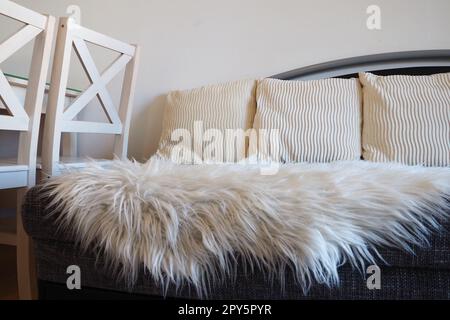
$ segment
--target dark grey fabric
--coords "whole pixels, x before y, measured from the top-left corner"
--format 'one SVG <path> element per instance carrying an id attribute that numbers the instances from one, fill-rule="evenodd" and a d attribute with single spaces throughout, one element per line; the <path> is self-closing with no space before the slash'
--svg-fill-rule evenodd
<path id="1" fill-rule="evenodd" d="M 281 288 L 279 279 L 269 279 L 260 271 L 246 271 L 239 263 L 235 278 L 226 279 L 223 283 L 210 283 L 207 297 L 217 299 L 450 299 L 450 234 L 445 229 L 449 230 L 450 222 L 443 223 L 444 230 L 430 236 L 431 243 L 428 248 L 413 247 L 415 255 L 388 248 L 378 248 L 386 262 L 378 261 L 377 265 L 381 267 L 381 290 L 367 290 L 365 275 L 346 264 L 340 268 L 340 287 L 331 288 L 315 283 L 305 295 L 296 283 L 290 270 L 285 270 L 285 287 Z M 28 192 L 23 207 L 23 218 L 25 229 L 33 237 L 38 267 L 38 275 L 40 279 L 58 283 L 65 283 L 67 278 L 66 269 L 69 265 L 79 265 L 82 273 L 82 286 L 155 295 L 162 295 L 165 291 L 156 285 L 151 277 L 143 272 L 134 287 L 130 288 L 106 268 L 107 264 L 101 256 L 96 260 L 96 254 L 91 250 L 82 252 L 75 246 L 71 235 L 57 232 L 54 220 L 58 217 L 58 212 L 49 219 L 47 205 L 49 200 L 37 186 Z M 166 291 L 167 297 L 199 298 L 195 291 L 186 285 L 178 289 L 172 286 Z"/>

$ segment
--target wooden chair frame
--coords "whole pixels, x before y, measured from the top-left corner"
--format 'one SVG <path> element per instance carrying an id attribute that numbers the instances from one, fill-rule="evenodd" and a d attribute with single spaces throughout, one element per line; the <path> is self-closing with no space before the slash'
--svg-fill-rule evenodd
<path id="1" fill-rule="evenodd" d="M 121 159 L 127 158 L 127 145 L 134 94 L 139 54 L 139 47 L 122 42 L 105 35 L 78 25 L 72 18 L 60 18 L 52 74 L 44 135 L 42 157 L 42 171 L 48 176 L 58 175 L 64 164 L 60 164 L 60 149 L 61 133 L 67 132 L 115 134 L 114 154 Z M 91 83 L 89 87 L 81 93 L 71 105 L 65 108 L 64 103 L 64 93 L 67 86 L 72 48 L 73 47 Z M 87 47 L 86 41 L 120 53 L 119 57 L 101 74 L 98 70 Z M 88 103 L 97 95 L 110 123 L 79 121 L 73 119 L 88 105 Z M 125 72 L 122 87 L 120 103 L 118 112 L 114 106 L 111 97 L 105 86 L 125 67 Z"/>
<path id="2" fill-rule="evenodd" d="M 20 131 L 17 164 L 0 164 L 0 189 L 13 188 L 19 188 L 17 198 L 16 234 L 0 232 L 0 243 L 14 245 L 17 249 L 18 289 L 20 299 L 31 299 L 35 290 L 30 252 L 30 240 L 23 228 L 21 217 L 21 205 L 23 197 L 29 187 L 34 186 L 36 179 L 36 159 L 40 119 L 51 52 L 55 22 L 55 17 L 40 14 L 8 0 L 1 0 L 0 5 L 0 14 L 26 24 L 21 29 L 0 44 L 0 63 L 7 59 L 30 41 L 35 40 L 33 51 L 28 84 L 24 105 L 20 103 L 2 71 L 0 69 L 0 96 L 4 104 L 11 115 L 0 115 L 0 129 L 7 130 Z"/>

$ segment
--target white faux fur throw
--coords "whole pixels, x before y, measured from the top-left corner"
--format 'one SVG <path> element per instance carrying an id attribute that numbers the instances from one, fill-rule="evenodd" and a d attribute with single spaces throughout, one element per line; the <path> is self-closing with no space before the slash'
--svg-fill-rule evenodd
<path id="1" fill-rule="evenodd" d="M 147 164 L 116 161 L 107 169 L 93 165 L 79 172 L 70 172 L 46 182 L 59 214 L 58 221 L 61 227 L 73 232 L 83 247 L 95 247 L 107 257 L 116 271 L 133 283 L 144 265 L 147 271 L 163 286 L 186 283 L 194 285 L 199 293 L 205 293 L 211 282 L 233 276 L 239 255 L 250 269 L 257 268 L 281 279 L 286 268 L 292 268 L 301 287 L 306 291 L 312 280 L 332 286 L 338 284 L 337 267 L 347 261 L 359 268 L 373 261 L 377 254 L 375 246 L 390 246 L 410 250 L 410 244 L 423 244 L 431 230 L 438 228 L 441 219 L 447 218 L 450 192 L 450 168 L 431 168 L 355 161 L 324 164 L 300 164 L 282 165 L 276 175 L 261 175 L 258 165 L 178 165 L 152 158 Z"/>

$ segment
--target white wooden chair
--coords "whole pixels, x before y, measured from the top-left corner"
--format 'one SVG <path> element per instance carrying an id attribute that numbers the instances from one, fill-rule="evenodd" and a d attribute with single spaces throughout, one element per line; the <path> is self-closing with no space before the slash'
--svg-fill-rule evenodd
<path id="1" fill-rule="evenodd" d="M 42 155 L 42 172 L 48 177 L 59 174 L 65 168 L 83 168 L 86 163 L 86 159 L 70 159 L 66 160 L 60 157 L 60 145 L 62 132 L 115 134 L 114 153 L 118 158 L 127 158 L 127 151 L 128 135 L 133 102 L 139 52 L 139 47 L 125 43 L 79 25 L 72 18 L 60 18 L 52 74 L 44 133 Z M 82 92 L 69 107 L 64 107 L 64 95 L 68 80 L 72 48 L 73 47 L 91 82 L 88 88 Z M 101 46 L 121 54 L 101 75 L 98 70 L 85 42 Z M 108 117 L 109 123 L 73 120 L 97 94 L 104 111 Z M 106 86 L 122 69 L 125 69 L 119 108 L 116 110 Z"/>
<path id="2" fill-rule="evenodd" d="M 28 188 L 34 185 L 36 180 L 36 158 L 39 126 L 46 80 L 51 51 L 55 21 L 54 17 L 40 14 L 7 0 L 0 0 L 0 14 L 26 24 L 21 29 L 0 44 L 0 64 L 28 43 L 34 39 L 34 46 L 31 63 L 28 86 L 24 104 L 22 105 L 12 89 L 0 68 L 0 97 L 9 115 L 0 114 L 0 130 L 20 131 L 18 154 L 16 163 L 0 162 L 0 189 L 13 188 L 18 188 L 16 221 L 10 229 L 0 219 L 0 244 L 15 245 L 17 249 L 17 263 L 18 291 L 20 299 L 31 299 L 35 288 L 30 256 L 30 241 L 23 228 L 21 216 L 21 205 L 23 197 Z"/>

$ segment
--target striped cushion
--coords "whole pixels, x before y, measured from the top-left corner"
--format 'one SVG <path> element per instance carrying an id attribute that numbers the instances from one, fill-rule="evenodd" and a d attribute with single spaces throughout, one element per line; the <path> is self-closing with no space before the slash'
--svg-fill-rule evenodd
<path id="1" fill-rule="evenodd" d="M 201 161 L 226 162 L 238 161 L 246 156 L 246 141 L 237 139 L 227 139 L 227 129 L 239 129 L 243 132 L 251 128 L 256 108 L 255 94 L 256 86 L 256 80 L 242 80 L 223 84 L 207 86 L 191 90 L 171 92 L 168 96 L 165 111 L 162 134 L 157 153 L 160 157 L 186 163 Z M 171 139 L 175 129 L 185 129 L 191 134 L 191 139 L 182 140 L 174 135 L 175 140 Z M 191 151 L 192 155 L 182 154 L 178 151 L 179 146 Z M 223 136 L 222 142 L 215 136 L 213 131 L 208 129 L 214 129 Z"/>
<path id="2" fill-rule="evenodd" d="M 360 73 L 360 80 L 363 85 L 364 108 L 363 115 L 363 157 L 367 160 L 383 162 L 393 161 L 411 165 L 421 164 L 431 166 L 450 166 L 450 73 L 427 76 L 407 76 L 403 75 L 385 76 L 378 76 L 368 73 Z"/>
<path id="3" fill-rule="evenodd" d="M 359 159 L 361 154 L 360 137 L 361 129 L 360 120 L 361 100 L 360 87 L 358 79 L 329 79 L 306 81 L 287 81 L 272 79 L 264 79 L 258 82 L 257 93 L 257 111 L 253 127 L 259 131 L 263 129 L 279 129 L 280 153 L 282 162 L 328 162 L 338 160 L 348 160 Z M 252 146 L 256 145 L 252 141 Z"/>

